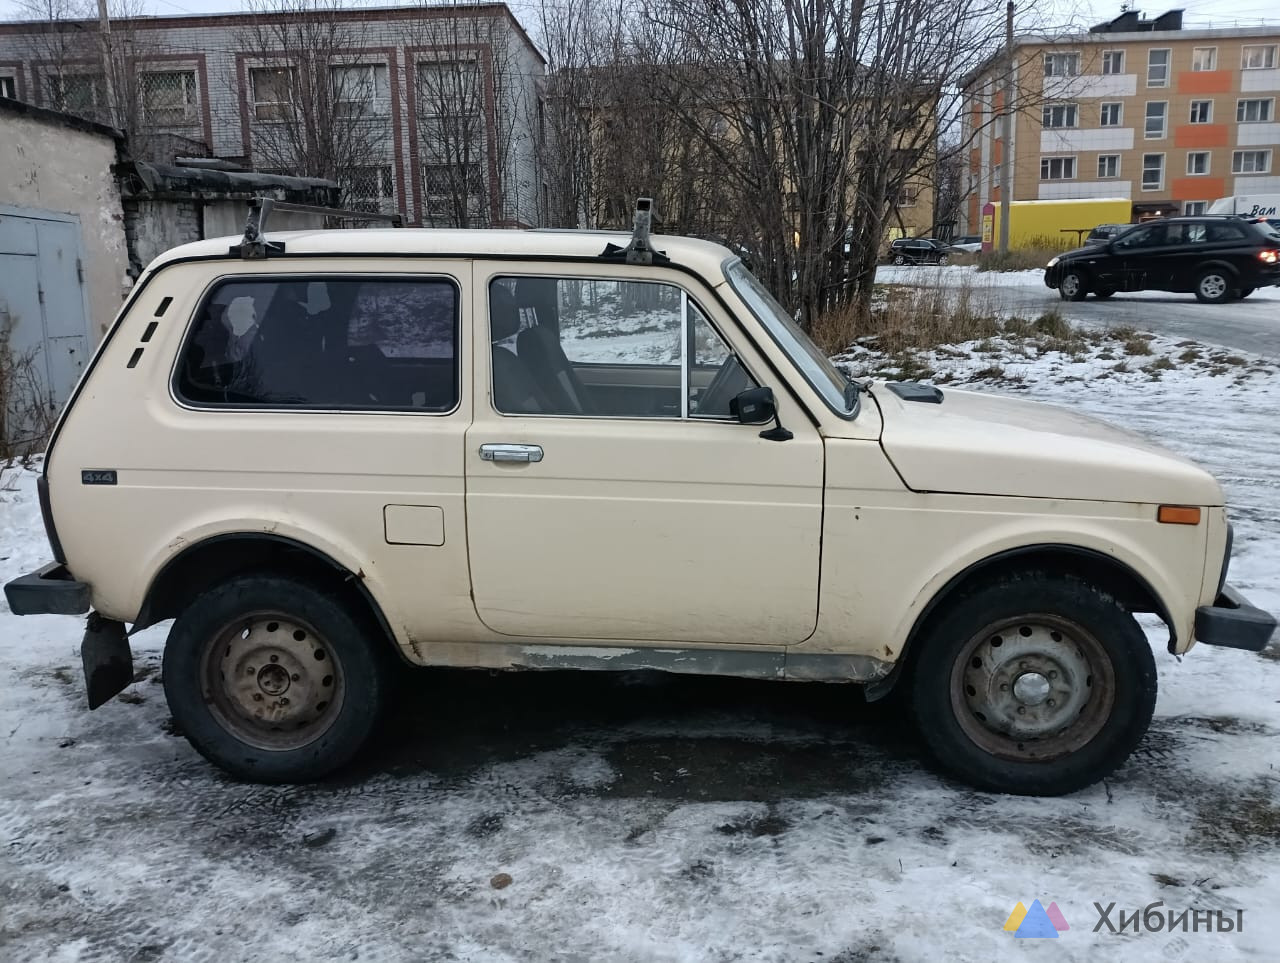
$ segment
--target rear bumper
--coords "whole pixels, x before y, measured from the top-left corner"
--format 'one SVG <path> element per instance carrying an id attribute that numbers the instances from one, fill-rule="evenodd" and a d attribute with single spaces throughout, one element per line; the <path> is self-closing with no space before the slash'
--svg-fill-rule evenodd
<path id="1" fill-rule="evenodd" d="M 1215 603 L 1197 608 L 1195 619 L 1195 639 L 1204 644 L 1256 651 L 1262 650 L 1269 642 L 1277 625 L 1276 617 L 1250 604 L 1239 592 L 1229 585 L 1223 585 Z"/>
<path id="2" fill-rule="evenodd" d="M 91 590 L 89 584 L 75 580 L 62 563 L 52 562 L 35 571 L 14 579 L 5 585 L 5 595 L 11 611 L 16 615 L 51 614 L 78 615 L 89 611 Z"/>

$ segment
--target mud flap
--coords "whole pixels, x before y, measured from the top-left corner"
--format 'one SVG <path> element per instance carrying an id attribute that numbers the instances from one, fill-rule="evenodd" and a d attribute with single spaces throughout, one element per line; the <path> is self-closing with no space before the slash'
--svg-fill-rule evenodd
<path id="1" fill-rule="evenodd" d="M 81 648 L 82 662 L 86 682 L 89 710 L 95 710 L 120 692 L 133 681 L 132 655 L 123 623 L 105 618 L 96 612 L 90 612 Z"/>

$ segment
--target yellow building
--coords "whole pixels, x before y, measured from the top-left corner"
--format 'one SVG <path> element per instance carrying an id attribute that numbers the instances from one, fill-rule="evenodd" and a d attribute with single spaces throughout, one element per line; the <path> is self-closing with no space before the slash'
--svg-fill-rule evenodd
<path id="1" fill-rule="evenodd" d="M 1149 20 L 1131 11 L 1082 35 L 1059 38 L 1025 36 L 1014 39 L 1016 117 L 1012 138 L 1012 201 L 1123 198 L 1131 200 L 1128 222 L 1162 215 L 1204 213 L 1211 201 L 1224 196 L 1280 193 L 1280 121 L 1275 100 L 1280 89 L 1280 27 L 1184 30 L 1180 10 Z M 976 234 L 981 228 L 983 207 L 1001 200 L 1003 53 L 962 81 L 964 135 L 969 146 L 967 228 Z M 1062 231 L 1089 225 L 1055 222 L 1046 227 Z"/>

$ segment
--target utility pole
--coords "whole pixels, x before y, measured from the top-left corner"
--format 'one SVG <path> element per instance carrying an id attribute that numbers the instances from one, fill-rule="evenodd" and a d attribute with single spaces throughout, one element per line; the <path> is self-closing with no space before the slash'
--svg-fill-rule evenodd
<path id="1" fill-rule="evenodd" d="M 111 126 L 122 127 L 122 117 L 119 111 L 115 92 L 114 61 L 111 39 L 111 25 L 106 0 L 98 0 L 100 52 L 101 56 L 106 104 Z"/>
<path id="2" fill-rule="evenodd" d="M 1000 254 L 1009 253 L 1009 203 L 1014 192 L 1014 0 L 1010 0 L 1005 6 L 1005 113 L 1001 120 L 1000 174 Z"/>

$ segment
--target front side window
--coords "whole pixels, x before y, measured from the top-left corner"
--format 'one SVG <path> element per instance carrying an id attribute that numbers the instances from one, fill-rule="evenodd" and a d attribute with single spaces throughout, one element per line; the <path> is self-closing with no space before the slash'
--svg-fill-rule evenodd
<path id="1" fill-rule="evenodd" d="M 1198 47 L 1193 49 L 1192 62 L 1192 72 L 1203 72 L 1216 70 L 1216 61 L 1217 47 Z"/>
<path id="2" fill-rule="evenodd" d="M 1210 173 L 1210 152 L 1206 151 L 1194 151 L 1187 154 L 1187 175 L 1206 175 Z"/>
<path id="3" fill-rule="evenodd" d="M 368 410 L 437 413 L 453 410 L 459 399 L 458 339 L 459 333 L 458 288 L 451 279 L 423 277 L 299 277 L 224 280 L 206 296 L 185 343 L 174 385 L 179 399 L 201 406 L 306 410 Z"/>
<path id="4" fill-rule="evenodd" d="M 1114 242 L 1117 249 L 1126 250 L 1146 248 L 1162 245 L 1165 238 L 1165 226 L 1157 224 L 1144 227 L 1138 227 L 1126 232 Z"/>
<path id="5" fill-rule="evenodd" d="M 1078 124 L 1078 106 L 1074 104 L 1058 104 L 1056 105 L 1047 105 L 1042 108 L 1042 123 L 1044 128 L 1076 128 Z"/>
<path id="6" fill-rule="evenodd" d="M 1075 168 L 1076 158 L 1072 157 L 1041 158 L 1041 180 L 1069 180 L 1075 178 Z"/>
<path id="7" fill-rule="evenodd" d="M 1164 154 L 1144 154 L 1142 176 L 1141 189 L 1145 191 L 1156 191 L 1162 189 L 1164 173 Z"/>
<path id="8" fill-rule="evenodd" d="M 498 277 L 488 285 L 494 409 L 501 413 L 623 418 L 731 418 L 730 401 L 755 383 L 697 304 L 678 286 L 659 282 L 567 277 Z"/>
<path id="9" fill-rule="evenodd" d="M 1241 65 L 1242 69 L 1274 69 L 1277 61 L 1277 45 L 1243 45 L 1242 50 L 1242 60 Z"/>
<path id="10" fill-rule="evenodd" d="M 1167 102 L 1148 102 L 1146 106 L 1145 121 L 1145 139 L 1159 139 L 1166 136 L 1167 122 Z"/>
<path id="11" fill-rule="evenodd" d="M 1196 100 L 1191 102 L 1190 109 L 1190 123 L 1195 124 L 1207 124 L 1212 122 L 1212 113 L 1213 101 L 1209 100 Z"/>
<path id="12" fill-rule="evenodd" d="M 1271 122 L 1273 113 L 1273 100 L 1269 98 L 1261 98 L 1257 99 L 1239 99 L 1237 105 L 1237 123 L 1256 123 Z"/>
<path id="13" fill-rule="evenodd" d="M 1103 53 L 1102 71 L 1104 75 L 1114 75 L 1124 73 L 1124 51 L 1120 50 L 1110 50 Z"/>
<path id="14" fill-rule="evenodd" d="M 1103 154 L 1098 156 L 1098 178 L 1115 178 L 1119 176 L 1120 166 L 1120 155 L 1116 154 Z"/>
<path id="15" fill-rule="evenodd" d="M 1168 83 L 1170 54 L 1170 49 L 1154 49 L 1149 52 L 1148 61 L 1147 87 L 1166 87 Z"/>
<path id="16" fill-rule="evenodd" d="M 1264 174 L 1270 172 L 1270 150 L 1245 150 L 1233 152 L 1232 167 L 1233 173 L 1242 174 Z"/>
<path id="17" fill-rule="evenodd" d="M 1118 127 L 1122 125 L 1122 119 L 1123 105 L 1119 102 L 1106 102 L 1101 105 L 1100 112 L 1100 126 L 1105 127 Z"/>

